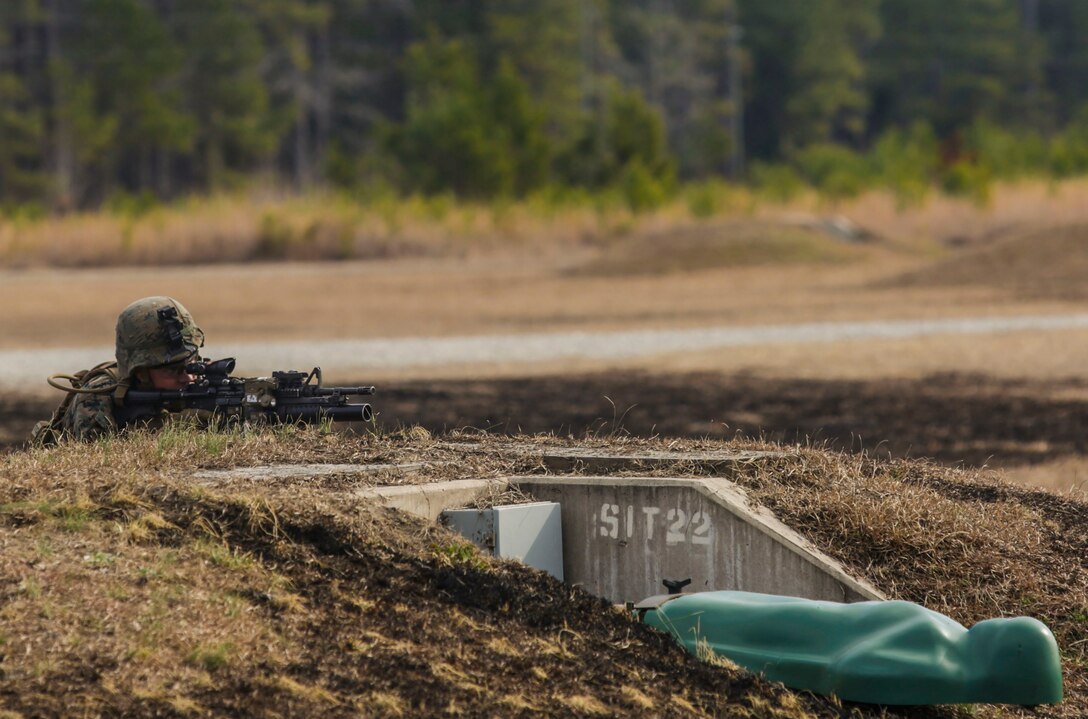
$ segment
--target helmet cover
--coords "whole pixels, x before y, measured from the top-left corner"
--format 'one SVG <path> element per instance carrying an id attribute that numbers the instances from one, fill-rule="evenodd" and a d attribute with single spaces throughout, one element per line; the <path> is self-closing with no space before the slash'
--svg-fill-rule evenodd
<path id="1" fill-rule="evenodd" d="M 181 303 L 169 297 L 155 296 L 138 300 L 129 305 L 118 317 L 116 328 L 116 357 L 118 365 L 118 375 L 123 379 L 129 378 L 136 370 L 157 367 L 185 360 L 195 356 L 204 343 L 204 333 L 195 323 L 190 313 Z"/>

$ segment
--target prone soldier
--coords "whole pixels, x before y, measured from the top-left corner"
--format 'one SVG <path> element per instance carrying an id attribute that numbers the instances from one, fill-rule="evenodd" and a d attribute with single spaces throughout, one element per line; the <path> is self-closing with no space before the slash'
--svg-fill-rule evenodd
<path id="1" fill-rule="evenodd" d="M 49 421 L 38 422 L 33 431 L 32 440 L 37 445 L 55 444 L 62 436 L 85 441 L 123 430 L 127 422 L 118 419 L 118 411 L 128 390 L 181 390 L 197 379 L 185 370 L 189 364 L 200 359 L 198 354 L 205 341 L 204 333 L 181 303 L 171 297 L 155 296 L 136 300 L 120 313 L 116 326 L 115 359 L 73 375 L 53 375 L 50 384 L 69 393 Z M 68 380 L 70 387 L 55 383 L 56 379 Z"/>
<path id="2" fill-rule="evenodd" d="M 230 375 L 236 363 L 232 357 L 212 362 L 198 357 L 205 335 L 182 304 L 169 297 L 148 297 L 132 303 L 118 318 L 116 332 L 116 360 L 73 375 L 55 375 L 49 378 L 50 385 L 69 393 L 49 421 L 37 423 L 31 440 L 38 445 L 56 444 L 62 438 L 89 440 L 126 429 L 129 425 L 158 426 L 172 414 L 191 416 L 204 425 L 217 419 L 228 423 L 307 422 L 327 420 L 370 421 L 374 418 L 370 405 L 348 402 L 348 396 L 374 394 L 374 387 L 323 387 L 320 367 L 314 367 L 311 372 L 277 371 L 270 377 L 239 378 Z M 57 383 L 64 379 L 70 386 Z"/>

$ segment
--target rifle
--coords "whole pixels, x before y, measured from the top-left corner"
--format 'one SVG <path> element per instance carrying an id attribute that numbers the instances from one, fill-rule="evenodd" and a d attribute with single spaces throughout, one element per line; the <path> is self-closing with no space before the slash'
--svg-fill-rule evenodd
<path id="1" fill-rule="evenodd" d="M 236 366 L 234 357 L 212 361 L 198 361 L 186 365 L 185 371 L 200 378 L 180 390 L 127 390 L 113 412 L 120 426 L 158 415 L 163 411 L 204 410 L 229 422 L 261 423 L 270 421 L 307 423 L 326 419 L 340 421 L 371 421 L 374 413 L 368 403 L 348 403 L 348 396 L 375 394 L 374 386 L 334 387 L 323 386 L 320 366 L 310 372 L 292 371 L 274 371 L 272 377 L 242 378 L 230 376 Z"/>

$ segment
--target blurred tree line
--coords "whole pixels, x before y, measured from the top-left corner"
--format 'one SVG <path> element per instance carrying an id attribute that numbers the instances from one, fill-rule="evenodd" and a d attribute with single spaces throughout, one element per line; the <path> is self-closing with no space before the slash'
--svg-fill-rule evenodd
<path id="1" fill-rule="evenodd" d="M 489 198 L 621 188 L 633 204 L 651 204 L 681 181 L 742 172 L 748 180 L 785 192 L 801 182 L 844 196 L 883 182 L 907 200 L 937 181 L 951 191 L 971 192 L 988 178 L 1034 172 L 1060 176 L 1088 172 L 1088 3 L 1082 0 L 556 0 L 5 0 L 0 5 L 0 201 L 60 210 L 93 207 L 117 197 L 154 199 L 233 187 L 257 177 L 308 187 L 374 188 Z"/>

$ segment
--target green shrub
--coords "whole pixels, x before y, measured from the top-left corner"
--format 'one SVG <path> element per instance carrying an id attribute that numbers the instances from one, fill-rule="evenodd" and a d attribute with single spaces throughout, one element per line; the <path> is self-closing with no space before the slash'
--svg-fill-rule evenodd
<path id="1" fill-rule="evenodd" d="M 8 220 L 20 226 L 32 223 L 47 218 L 48 210 L 44 203 L 37 201 L 22 202 L 6 201 L 0 204 L 0 218 Z"/>
<path id="2" fill-rule="evenodd" d="M 738 193 L 736 188 L 728 183 L 719 179 L 710 179 L 699 182 L 691 183 L 684 188 L 684 196 L 690 214 L 697 218 L 706 218 L 722 214 L 736 208 L 738 201 Z"/>
<path id="3" fill-rule="evenodd" d="M 782 202 L 787 202 L 797 197 L 805 189 L 805 183 L 798 173 L 791 167 L 785 165 L 760 162 L 754 162 L 751 167 L 751 182 L 756 191 L 762 196 L 773 201 Z"/>
<path id="4" fill-rule="evenodd" d="M 1047 165 L 1053 175 L 1059 177 L 1067 177 L 1084 174 L 1088 174 L 1088 103 L 1086 103 L 1074 121 L 1069 124 L 1061 134 L 1054 138 L 1050 144 Z"/>
<path id="5" fill-rule="evenodd" d="M 927 123 L 917 122 L 909 130 L 891 129 L 880 137 L 869 154 L 870 172 L 876 182 L 892 191 L 900 208 L 920 204 L 925 198 L 937 174 L 938 146 L 936 135 Z"/>
<path id="6" fill-rule="evenodd" d="M 132 193 L 118 190 L 111 193 L 106 199 L 103 206 L 105 210 L 116 216 L 135 219 L 142 217 L 158 207 L 160 203 L 157 197 L 149 190 L 145 190 L 139 193 Z"/>
<path id="7" fill-rule="evenodd" d="M 231 658 L 235 651 L 234 646 L 231 642 L 222 642 L 217 644 L 205 645 L 200 645 L 190 652 L 187 658 L 190 663 L 202 667 L 209 672 L 214 672 L 229 665 Z"/>
<path id="8" fill-rule="evenodd" d="M 861 193 L 870 179 L 870 175 L 864 158 L 852 150 L 843 146 L 829 143 L 822 143 L 804 148 L 794 154 L 794 164 L 805 179 L 824 195 L 834 199 L 853 197 Z"/>
<path id="9" fill-rule="evenodd" d="M 258 233 L 257 242 L 253 252 L 254 256 L 259 259 L 282 259 L 286 257 L 290 246 L 294 239 L 294 232 L 288 223 L 272 212 L 268 212 L 262 217 Z"/>
<path id="10" fill-rule="evenodd" d="M 627 163 L 621 176 L 619 186 L 627 206 L 636 213 L 657 209 L 668 199 L 668 190 L 662 179 L 652 174 L 639 158 L 635 158 Z"/>
<path id="11" fill-rule="evenodd" d="M 727 204 L 724 200 L 723 182 L 711 180 L 688 185 L 683 193 L 687 202 L 688 209 L 692 216 L 699 218 L 707 218 L 721 213 Z"/>
<path id="12" fill-rule="evenodd" d="M 992 181 L 989 169 L 982 165 L 961 160 L 946 169 L 941 179 L 942 190 L 953 196 L 967 197 L 980 206 L 986 205 L 990 202 L 992 191 Z"/>
<path id="13" fill-rule="evenodd" d="M 1032 132 L 1016 133 L 986 121 L 980 120 L 971 125 L 965 133 L 965 147 L 977 163 L 987 168 L 991 176 L 996 179 L 1016 179 L 1024 176 L 1041 174 L 1046 171 L 1049 163 L 1049 151 L 1048 144 L 1039 134 Z"/>

